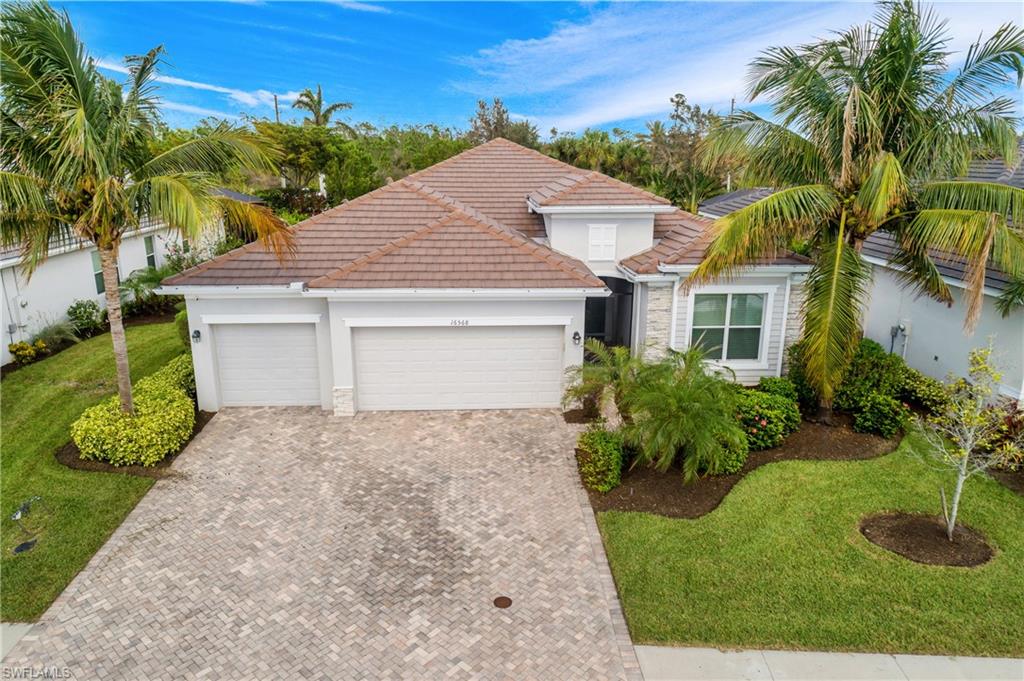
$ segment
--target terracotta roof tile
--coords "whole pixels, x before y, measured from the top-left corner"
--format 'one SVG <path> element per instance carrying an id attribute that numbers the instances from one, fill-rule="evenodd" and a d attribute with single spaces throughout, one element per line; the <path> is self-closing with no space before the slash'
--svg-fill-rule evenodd
<path id="1" fill-rule="evenodd" d="M 582 173 L 578 172 L 560 177 L 530 193 L 529 197 L 540 206 L 579 206 L 598 205 L 619 206 L 650 205 L 670 205 L 669 200 L 597 172 Z"/>

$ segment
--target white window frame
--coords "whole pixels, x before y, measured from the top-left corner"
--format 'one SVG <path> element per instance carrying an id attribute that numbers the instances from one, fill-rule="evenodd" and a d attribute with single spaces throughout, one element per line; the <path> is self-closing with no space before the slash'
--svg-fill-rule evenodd
<path id="1" fill-rule="evenodd" d="M 617 223 L 590 223 L 588 233 L 588 253 L 590 261 L 616 261 L 616 253 Z"/>
<path id="2" fill-rule="evenodd" d="M 155 268 L 157 265 L 155 243 L 155 237 L 152 235 L 146 235 L 143 242 L 147 267 L 151 267 Z"/>
<path id="3" fill-rule="evenodd" d="M 93 272 L 94 288 L 96 291 L 96 295 L 105 295 L 105 284 L 102 273 L 102 266 L 99 251 L 97 250 L 93 250 L 90 255 Z"/>
<path id="4" fill-rule="evenodd" d="M 760 341 L 757 360 L 708 360 L 713 364 L 734 369 L 769 369 L 768 353 L 774 310 L 774 299 L 778 286 L 711 285 L 689 290 L 686 326 L 684 339 L 685 347 L 689 347 L 692 337 L 695 296 L 705 294 L 760 294 L 765 296 L 761 327 Z M 731 296 L 727 298 L 725 326 L 726 331 L 723 335 L 723 357 L 725 357 L 728 339 L 729 318 L 731 313 Z"/>

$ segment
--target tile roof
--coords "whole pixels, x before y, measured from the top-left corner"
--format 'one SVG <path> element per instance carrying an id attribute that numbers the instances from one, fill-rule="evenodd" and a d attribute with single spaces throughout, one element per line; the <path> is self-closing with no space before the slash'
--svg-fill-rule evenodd
<path id="1" fill-rule="evenodd" d="M 560 177 L 530 193 L 529 198 L 539 206 L 626 206 L 649 205 L 671 205 L 669 200 L 597 172 L 584 173 L 577 172 Z"/>
<path id="2" fill-rule="evenodd" d="M 756 188 L 742 189 L 713 197 L 700 203 L 698 207 L 698 214 L 705 217 L 716 219 L 722 217 L 754 203 L 774 193 L 774 189 L 762 187 Z"/>

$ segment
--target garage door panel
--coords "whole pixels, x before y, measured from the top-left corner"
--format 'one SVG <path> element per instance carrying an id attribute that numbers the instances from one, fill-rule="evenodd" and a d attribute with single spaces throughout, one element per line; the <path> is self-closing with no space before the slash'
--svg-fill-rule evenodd
<path id="1" fill-rule="evenodd" d="M 229 324 L 215 326 L 214 332 L 222 405 L 227 406 L 265 406 L 320 405 L 320 383 L 315 328 L 313 324 Z"/>
<path id="2" fill-rule="evenodd" d="M 563 327 L 396 327 L 355 329 L 354 337 L 357 405 L 360 410 L 526 408 L 558 406 L 561 396 L 564 332 Z"/>

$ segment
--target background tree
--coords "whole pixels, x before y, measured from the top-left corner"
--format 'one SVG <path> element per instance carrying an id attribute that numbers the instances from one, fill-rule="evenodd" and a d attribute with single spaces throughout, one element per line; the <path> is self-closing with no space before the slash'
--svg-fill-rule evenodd
<path id="1" fill-rule="evenodd" d="M 514 121 L 500 98 L 494 98 L 490 106 L 483 100 L 478 100 L 476 113 L 470 120 L 470 129 L 466 137 L 474 144 L 479 144 L 501 137 L 530 148 L 537 149 L 540 145 L 539 133 L 535 125 L 525 120 Z"/>
<path id="2" fill-rule="evenodd" d="M 302 91 L 292 104 L 293 108 L 304 110 L 310 113 L 309 117 L 304 118 L 303 124 L 323 127 L 328 125 L 333 114 L 339 111 L 351 109 L 353 104 L 349 102 L 337 102 L 325 105 L 321 85 L 317 84 L 315 93 L 309 88 Z"/>
<path id="3" fill-rule="evenodd" d="M 100 258 L 122 410 L 132 411 L 132 389 L 119 294 L 117 260 L 122 238 L 148 217 L 160 220 L 192 240 L 223 216 L 248 223 L 271 250 L 283 257 L 290 245 L 290 234 L 281 221 L 264 208 L 213 195 L 217 173 L 234 164 L 260 169 L 272 167 L 255 134 L 223 123 L 155 154 L 151 146 L 158 129 L 155 78 L 162 48 L 126 60 L 130 77 L 125 87 L 100 75 L 78 38 L 66 13 L 59 13 L 44 3 L 9 3 L 0 12 L 4 29 L 0 37 L 4 66 L 0 112 L 0 204 L 3 208 L 0 238 L 5 246 L 19 246 L 27 276 L 47 257 L 51 243 L 73 234 L 96 244 Z"/>
<path id="4" fill-rule="evenodd" d="M 1006 411 L 992 406 L 1002 376 L 991 364 L 991 346 L 973 350 L 969 357 L 969 377 L 947 383 L 948 403 L 941 414 L 919 423 L 918 429 L 928 444 L 925 453 L 932 461 L 955 475 L 949 506 L 945 489 L 940 488 L 943 515 L 946 525 L 948 539 L 952 542 L 964 486 L 967 480 L 995 466 L 1019 459 L 1024 448 L 1024 428 L 1014 435 L 1008 433 Z"/>
<path id="5" fill-rule="evenodd" d="M 255 130 L 276 152 L 278 167 L 287 187 L 304 188 L 310 185 L 321 170 L 327 168 L 333 159 L 337 157 L 345 142 L 345 138 L 334 130 L 318 125 L 295 125 L 262 119 L 251 121 Z"/>
<path id="6" fill-rule="evenodd" d="M 689 279 L 691 285 L 726 275 L 759 258 L 771 257 L 797 240 L 807 241 L 814 263 L 806 285 L 803 321 L 807 376 L 819 395 L 825 415 L 830 412 L 833 394 L 856 347 L 871 269 L 859 254 L 865 239 L 878 230 L 892 234 L 898 249 L 894 261 L 906 283 L 940 301 L 953 301 L 932 257 L 936 251 L 962 258 L 968 265 L 965 327 L 972 330 L 982 307 L 986 268 L 994 265 L 1015 278 L 1024 275 L 1024 190 L 990 183 L 947 180 L 962 175 L 977 150 L 993 151 L 1010 160 L 1018 152 L 1014 101 L 996 92 L 1024 77 L 1024 29 L 1008 24 L 971 46 L 959 71 L 949 74 L 948 34 L 944 22 L 909 0 L 882 2 L 874 21 L 809 45 L 768 49 L 751 65 L 749 97 L 765 96 L 772 102 L 772 120 L 742 110 L 711 131 L 706 148 L 709 163 L 742 162 L 742 183 L 780 188 L 778 192 L 720 220 L 705 260 Z"/>

